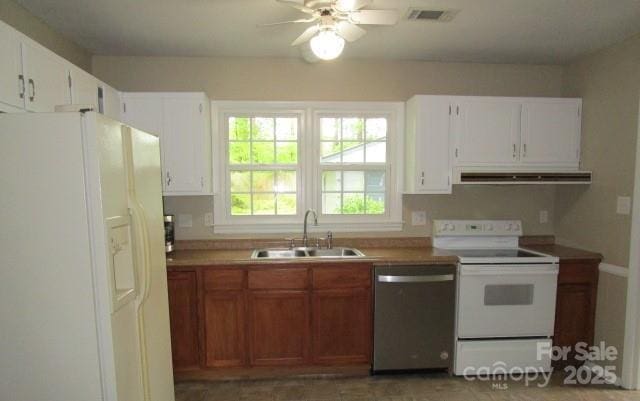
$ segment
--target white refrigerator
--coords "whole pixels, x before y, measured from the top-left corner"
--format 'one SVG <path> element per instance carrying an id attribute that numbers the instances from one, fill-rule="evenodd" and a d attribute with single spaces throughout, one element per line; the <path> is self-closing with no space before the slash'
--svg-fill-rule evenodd
<path id="1" fill-rule="evenodd" d="M 15 401 L 174 401 L 168 309 L 159 142 L 158 138 L 92 112 L 75 113 L 0 114 L 0 365 L 0 398 Z"/>

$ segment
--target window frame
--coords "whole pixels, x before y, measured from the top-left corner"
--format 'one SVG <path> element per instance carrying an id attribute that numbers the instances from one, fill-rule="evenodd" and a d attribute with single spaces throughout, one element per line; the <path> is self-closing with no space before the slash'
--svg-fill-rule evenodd
<path id="1" fill-rule="evenodd" d="M 325 232 L 329 230 L 337 232 L 388 231 L 402 231 L 402 191 L 404 166 L 401 161 L 404 127 L 404 102 L 315 102 L 297 101 L 291 102 L 269 101 L 211 101 L 212 118 L 214 195 L 213 199 L 214 217 L 213 232 L 222 234 L 261 233 L 288 233 L 300 231 L 306 209 L 318 210 L 318 227 L 309 226 L 311 232 Z M 228 162 L 228 140 L 227 125 L 229 116 L 266 116 L 271 115 L 298 116 L 298 163 L 295 168 L 297 172 L 297 207 L 295 215 L 231 215 L 229 171 L 234 170 Z M 376 215 L 322 214 L 322 202 L 320 148 L 319 116 L 330 116 L 346 117 L 353 116 L 387 117 L 387 126 L 385 176 L 385 214 Z M 378 164 L 363 168 L 339 163 L 335 166 L 344 171 L 354 170 L 358 171 L 370 169 L 382 170 Z M 364 162 L 354 164 L 354 166 L 367 166 Z M 267 170 L 278 170 L 278 168 L 265 168 Z M 329 169 L 335 167 L 323 165 Z"/>

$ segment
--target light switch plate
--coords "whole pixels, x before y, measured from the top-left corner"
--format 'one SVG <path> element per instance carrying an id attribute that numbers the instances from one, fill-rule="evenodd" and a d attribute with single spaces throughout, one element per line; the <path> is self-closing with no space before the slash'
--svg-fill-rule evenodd
<path id="1" fill-rule="evenodd" d="M 617 201 L 617 208 L 616 210 L 617 214 L 625 215 L 629 215 L 631 212 L 631 197 L 625 196 L 618 196 Z"/>
<path id="2" fill-rule="evenodd" d="M 210 213 L 205 213 L 204 218 L 204 226 L 208 227 L 212 227 L 214 225 L 213 214 L 214 213 L 208 212 Z"/>
<path id="3" fill-rule="evenodd" d="M 178 226 L 182 228 L 188 228 L 193 226 L 193 222 L 192 215 L 190 214 L 178 214 Z"/>
<path id="4" fill-rule="evenodd" d="M 412 225 L 415 226 L 422 226 L 426 225 L 426 211 L 413 211 L 411 215 L 412 221 Z"/>
<path id="5" fill-rule="evenodd" d="M 545 224 L 548 223 L 548 211 L 546 210 L 541 210 L 539 213 L 539 221 L 541 224 Z"/>

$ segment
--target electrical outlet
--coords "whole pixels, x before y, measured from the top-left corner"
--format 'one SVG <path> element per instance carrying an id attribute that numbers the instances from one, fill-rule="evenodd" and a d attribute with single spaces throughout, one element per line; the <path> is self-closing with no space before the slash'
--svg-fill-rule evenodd
<path id="1" fill-rule="evenodd" d="M 193 226 L 193 222 L 192 215 L 190 214 L 178 214 L 178 227 L 185 228 L 189 228 Z"/>
<path id="2" fill-rule="evenodd" d="M 204 218 L 204 226 L 208 227 L 212 227 L 214 225 L 213 214 L 214 213 L 208 212 L 210 213 L 205 213 Z"/>
<path id="3" fill-rule="evenodd" d="M 426 225 L 426 219 L 427 221 L 426 215 L 426 211 L 413 211 L 411 215 L 412 221 L 412 225 L 415 226 L 422 226 Z"/>
<path id="4" fill-rule="evenodd" d="M 617 208 L 616 210 L 617 214 L 625 215 L 629 215 L 631 212 L 631 197 L 625 196 L 618 196 L 617 201 Z"/>
<path id="5" fill-rule="evenodd" d="M 541 210 L 539 213 L 539 221 L 541 224 L 545 224 L 548 223 L 548 211 L 544 210 Z"/>

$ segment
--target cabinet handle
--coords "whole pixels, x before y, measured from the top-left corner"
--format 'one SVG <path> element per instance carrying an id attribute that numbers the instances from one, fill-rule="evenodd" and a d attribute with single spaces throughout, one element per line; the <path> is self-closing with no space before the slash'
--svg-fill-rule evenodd
<path id="1" fill-rule="evenodd" d="M 523 157 L 525 157 L 527 153 L 527 146 L 526 142 L 523 146 Z"/>
<path id="2" fill-rule="evenodd" d="M 425 181 L 425 175 L 424 170 L 421 174 L 421 185 L 424 185 Z"/>
<path id="3" fill-rule="evenodd" d="M 22 99 L 24 99 L 26 90 L 25 85 L 24 75 L 20 74 L 19 73 L 18 79 L 20 83 L 20 90 L 19 97 Z"/>
<path id="4" fill-rule="evenodd" d="M 30 78 L 28 81 L 31 91 L 31 96 L 30 94 L 29 99 L 32 103 L 35 99 L 36 93 L 35 89 L 35 85 L 34 80 Z"/>
<path id="5" fill-rule="evenodd" d="M 167 186 L 170 186 L 171 184 L 172 178 L 171 180 L 170 172 L 167 171 L 166 174 L 166 182 Z"/>
<path id="6" fill-rule="evenodd" d="M 514 142 L 513 147 L 513 157 L 515 160 L 516 156 L 516 145 Z"/>

